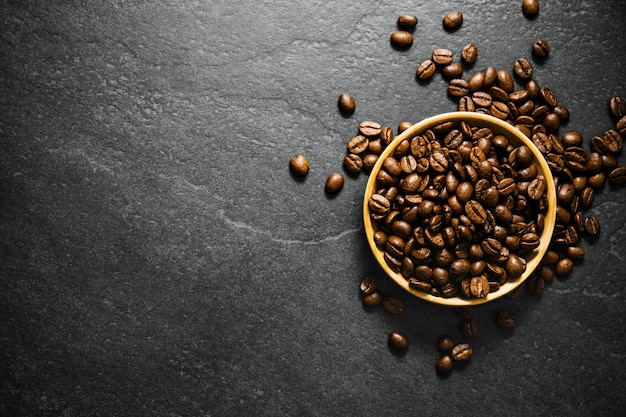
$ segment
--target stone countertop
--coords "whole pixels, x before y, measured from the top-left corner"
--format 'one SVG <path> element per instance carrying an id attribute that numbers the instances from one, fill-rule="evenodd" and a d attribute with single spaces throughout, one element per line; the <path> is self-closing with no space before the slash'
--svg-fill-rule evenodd
<path id="1" fill-rule="evenodd" d="M 620 0 L 542 1 L 538 18 L 524 18 L 518 1 L 413 2 L 267 1 L 214 2 L 202 1 L 0 1 L 0 414 L 8 416 L 180 416 L 497 415 L 615 415 L 626 406 L 624 261 L 626 257 L 626 189 L 606 186 L 589 211 L 601 220 L 601 238 L 584 242 L 586 258 L 567 279 L 554 279 L 540 296 L 525 294 L 474 309 L 480 332 L 469 341 L 475 349 L 472 361 L 443 379 L 435 373 L 436 339 L 445 332 L 461 342 L 460 318 L 449 309 L 412 298 L 386 279 L 382 290 L 402 298 L 407 308 L 399 317 L 362 306 L 358 284 L 365 273 L 380 274 L 365 242 L 360 209 L 367 176 L 347 177 L 344 189 L 333 199 L 323 193 L 328 173 L 340 171 L 346 145 L 363 119 L 393 126 L 455 109 L 440 74 L 424 84 L 416 81 L 414 69 L 438 47 L 458 52 L 470 41 L 478 45 L 479 57 L 463 77 L 490 66 L 511 70 L 515 59 L 526 56 L 535 66 L 534 79 L 553 90 L 572 115 L 561 131 L 579 130 L 587 141 L 613 126 L 607 104 L 612 95 L 626 96 L 626 3 Z M 394 50 L 388 41 L 399 15 L 408 12 L 419 17 L 412 48 Z M 293 179 L 287 163 L 295 154 L 307 155 L 312 169 L 303 182 Z M 385 340 L 392 329 L 407 333 L 412 346 L 401 356 L 390 351 Z M 500 307 L 515 311 L 519 322 L 512 332 L 499 328 L 492 317 Z M 464 25 L 454 33 L 442 30 L 442 16 L 453 8 L 464 12 Z M 350 118 L 338 113 L 336 100 L 343 91 L 354 95 L 358 108 Z M 553 49 L 545 63 L 532 59 L 529 48 L 536 39 L 546 39 Z"/>

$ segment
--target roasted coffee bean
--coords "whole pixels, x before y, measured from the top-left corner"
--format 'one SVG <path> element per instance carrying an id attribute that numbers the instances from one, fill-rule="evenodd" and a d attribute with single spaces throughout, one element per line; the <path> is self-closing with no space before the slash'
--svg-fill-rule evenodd
<path id="1" fill-rule="evenodd" d="M 621 152 L 623 145 L 623 140 L 621 134 L 614 129 L 610 129 L 604 133 L 603 138 L 609 152 L 616 153 Z"/>
<path id="2" fill-rule="evenodd" d="M 487 219 L 487 211 L 477 200 L 471 200 L 466 203 L 465 208 L 465 213 L 474 224 L 480 225 L 484 223 Z"/>
<path id="3" fill-rule="evenodd" d="M 497 73 L 496 83 L 498 87 L 502 88 L 507 94 L 513 92 L 514 86 L 514 82 L 512 77 L 509 71 L 505 70 L 499 70 Z"/>
<path id="4" fill-rule="evenodd" d="M 348 94 L 349 93 L 344 93 L 339 96 L 338 101 L 338 106 L 340 111 L 347 114 L 353 113 L 356 105 L 355 100 L 352 95 Z"/>
<path id="5" fill-rule="evenodd" d="M 363 304 L 367 307 L 371 307 L 369 308 L 375 307 L 381 305 L 383 298 L 383 292 L 377 289 L 372 292 L 368 294 L 365 295 L 362 299 Z"/>
<path id="6" fill-rule="evenodd" d="M 547 183 L 543 175 L 538 175 L 535 179 L 531 181 L 528 187 L 527 192 L 528 197 L 533 200 L 537 200 L 541 199 L 544 195 L 547 188 Z"/>
<path id="7" fill-rule="evenodd" d="M 433 76 L 436 70 L 436 64 L 431 60 L 426 60 L 421 62 L 417 68 L 416 73 L 417 78 L 421 80 L 425 80 Z"/>
<path id="8" fill-rule="evenodd" d="M 461 53 L 462 60 L 467 63 L 473 63 L 476 61 L 478 54 L 478 48 L 472 43 L 471 43 L 464 46 Z"/>
<path id="9" fill-rule="evenodd" d="M 471 92 L 475 92 L 480 90 L 483 88 L 485 81 L 485 73 L 481 72 L 477 72 L 472 75 L 471 75 L 467 81 L 469 90 Z"/>
<path id="10" fill-rule="evenodd" d="M 451 63 L 453 59 L 453 54 L 450 50 L 442 48 L 438 48 L 433 51 L 431 59 L 435 64 L 442 65 L 447 65 Z"/>
<path id="11" fill-rule="evenodd" d="M 440 352 L 445 353 L 450 353 L 454 347 L 455 345 L 454 341 L 453 340 L 450 336 L 444 335 L 438 339 L 437 346 L 437 348 Z"/>
<path id="12" fill-rule="evenodd" d="M 303 177 L 307 175 L 309 171 L 309 165 L 308 161 L 306 157 L 302 155 L 298 155 L 290 158 L 290 166 L 291 172 L 295 175 L 299 177 Z"/>
<path id="13" fill-rule="evenodd" d="M 363 161 L 361 157 L 355 154 L 350 153 L 344 157 L 343 165 L 347 171 L 354 173 L 358 173 L 362 170 L 363 166 Z"/>
<path id="14" fill-rule="evenodd" d="M 368 274 L 361 279 L 360 286 L 360 290 L 363 295 L 367 295 L 372 293 L 378 289 L 379 279 L 377 275 L 372 274 Z"/>
<path id="15" fill-rule="evenodd" d="M 404 351 L 409 348 L 409 341 L 406 335 L 400 332 L 394 331 L 389 334 L 388 339 L 388 346 L 395 350 Z"/>
<path id="16" fill-rule="evenodd" d="M 454 365 L 454 361 L 451 355 L 449 354 L 445 354 L 440 357 L 436 363 L 436 371 L 441 374 L 449 374 L 453 369 Z"/>
<path id="17" fill-rule="evenodd" d="M 626 183 L 626 167 L 622 166 L 619 166 L 610 171 L 609 178 L 610 182 L 614 184 L 622 184 Z"/>
<path id="18" fill-rule="evenodd" d="M 610 100 L 609 107 L 611 115 L 616 118 L 620 118 L 626 116 L 626 101 L 623 97 L 619 96 L 613 96 Z"/>
<path id="19" fill-rule="evenodd" d="M 451 63 L 442 68 L 442 75 L 447 78 L 449 79 L 458 78 L 462 76 L 463 72 L 463 68 L 462 64 L 458 63 Z"/>
<path id="20" fill-rule="evenodd" d="M 523 58 L 520 58 L 515 61 L 514 66 L 514 73 L 520 78 L 525 80 L 531 78 L 533 74 L 533 67 L 531 63 L 527 59 Z"/>
<path id="21" fill-rule="evenodd" d="M 572 260 L 566 257 L 564 257 L 559 259 L 554 268 L 555 275 L 559 277 L 565 277 L 570 275 L 572 271 L 573 267 L 573 263 Z"/>
<path id="22" fill-rule="evenodd" d="M 412 14 L 403 14 L 398 17 L 397 22 L 398 27 L 409 30 L 414 29 L 418 23 L 418 17 Z"/>
<path id="23" fill-rule="evenodd" d="M 478 329 L 477 322 L 473 319 L 468 319 L 470 320 L 463 321 L 461 325 L 461 330 L 463 335 L 468 338 L 474 337 L 477 335 Z"/>
<path id="24" fill-rule="evenodd" d="M 390 313 L 397 315 L 402 313 L 405 309 L 404 304 L 399 298 L 392 296 L 385 296 L 382 301 L 383 308 Z"/>
<path id="25" fill-rule="evenodd" d="M 325 186 L 325 190 L 327 193 L 334 194 L 338 193 L 343 188 L 344 182 L 344 176 L 339 173 L 331 173 L 327 179 Z"/>
<path id="26" fill-rule="evenodd" d="M 539 1 L 537 0 L 522 0 L 522 11 L 525 16 L 530 17 L 534 17 L 538 15 L 540 6 L 539 5 Z"/>
<path id="27" fill-rule="evenodd" d="M 566 257 L 574 261 L 579 261 L 583 260 L 585 255 L 585 251 L 583 247 L 581 246 L 569 246 L 566 250 Z"/>
<path id="28" fill-rule="evenodd" d="M 548 56 L 551 48 L 550 47 L 548 43 L 544 40 L 538 40 L 533 43 L 532 47 L 532 51 L 533 55 L 539 58 L 544 58 Z"/>
<path id="29" fill-rule="evenodd" d="M 542 87 L 540 90 L 540 95 L 546 104 L 551 107 L 555 107 L 558 103 L 557 97 L 553 91 L 547 87 Z"/>
<path id="30" fill-rule="evenodd" d="M 392 45 L 398 48 L 409 48 L 413 43 L 413 36 L 410 32 L 403 30 L 398 30 L 391 33 L 390 40 Z"/>
<path id="31" fill-rule="evenodd" d="M 455 30 L 461 27 L 463 20 L 463 14 L 459 11 L 452 11 L 445 14 L 443 18 L 443 23 L 442 21 L 443 27 L 447 30 Z"/>
<path id="32" fill-rule="evenodd" d="M 508 278 L 512 279 L 516 279 L 522 276 L 526 269 L 526 261 L 521 257 L 513 253 L 511 253 L 508 258 L 504 267 Z"/>
<path id="33" fill-rule="evenodd" d="M 368 206 L 370 210 L 374 213 L 383 215 L 388 213 L 391 208 L 391 202 L 384 196 L 380 194 L 375 193 L 370 196 L 368 202 Z"/>
<path id="34" fill-rule="evenodd" d="M 498 101 L 496 101 L 491 104 L 489 111 L 489 115 L 490 114 L 495 117 L 503 120 L 507 118 L 509 115 L 509 109 L 506 103 Z"/>
<path id="35" fill-rule="evenodd" d="M 508 310 L 499 310 L 496 314 L 497 323 L 502 327 L 507 328 L 514 328 L 516 324 L 517 320 L 516 314 Z"/>
<path id="36" fill-rule="evenodd" d="M 381 134 L 383 129 L 382 125 L 376 122 L 370 121 L 364 121 L 359 124 L 359 132 L 363 135 L 367 137 L 372 137 Z"/>
<path id="37" fill-rule="evenodd" d="M 597 236 L 600 232 L 600 224 L 598 219 L 594 216 L 590 216 L 585 219 L 584 224 L 586 233 L 590 235 L 591 236 Z"/>
<path id="38" fill-rule="evenodd" d="M 452 357 L 455 361 L 464 361 L 469 359 L 472 355 L 473 351 L 470 345 L 465 343 L 461 343 L 463 344 L 458 344 L 453 348 L 451 353 Z"/>
<path id="39" fill-rule="evenodd" d="M 492 97 L 489 93 L 482 91 L 477 91 L 472 94 L 472 99 L 475 105 L 481 107 L 490 107 L 493 101 Z"/>

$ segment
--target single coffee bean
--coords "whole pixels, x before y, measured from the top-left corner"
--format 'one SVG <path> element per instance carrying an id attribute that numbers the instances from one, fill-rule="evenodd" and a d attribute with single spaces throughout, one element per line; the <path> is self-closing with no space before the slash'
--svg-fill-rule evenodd
<path id="1" fill-rule="evenodd" d="M 532 77 L 533 73 L 533 67 L 531 63 L 527 59 L 523 58 L 520 58 L 515 61 L 514 66 L 514 71 L 517 76 L 522 79 L 528 79 Z"/>
<path id="2" fill-rule="evenodd" d="M 451 354 L 453 359 L 456 361 L 464 361 L 469 359 L 472 355 L 473 351 L 470 345 L 465 343 L 461 343 L 456 345 L 452 350 Z"/>
<path id="3" fill-rule="evenodd" d="M 404 304 L 399 298 L 392 296 L 385 296 L 382 301 L 383 308 L 387 311 L 392 314 L 401 314 L 404 310 Z"/>
<path id="4" fill-rule="evenodd" d="M 339 110 L 344 113 L 349 114 L 354 112 L 356 104 L 354 99 L 353 96 L 347 93 L 346 93 L 339 95 L 338 104 Z"/>
<path id="5" fill-rule="evenodd" d="M 623 144 L 623 140 L 621 134 L 614 129 L 610 129 L 603 134 L 603 139 L 606 144 L 608 151 L 614 153 L 618 153 L 622 150 Z"/>
<path id="6" fill-rule="evenodd" d="M 508 310 L 499 310 L 496 314 L 496 318 L 499 325 L 505 328 L 514 328 L 516 324 L 517 320 L 516 314 Z"/>
<path id="7" fill-rule="evenodd" d="M 398 124 L 398 133 L 402 133 L 403 132 L 412 126 L 413 124 L 412 122 L 404 121 Z"/>
<path id="8" fill-rule="evenodd" d="M 551 107 L 555 107 L 558 103 L 557 97 L 553 91 L 547 87 L 542 87 L 540 90 L 540 95 L 543 99 L 546 104 Z"/>
<path id="9" fill-rule="evenodd" d="M 382 125 L 376 122 L 370 121 L 364 121 L 359 124 L 359 132 L 363 135 L 367 137 L 372 137 L 381 134 L 383 129 Z"/>
<path id="10" fill-rule="evenodd" d="M 403 14 L 398 17 L 397 21 L 398 27 L 405 29 L 410 30 L 414 29 L 418 23 L 418 17 L 412 14 Z"/>
<path id="11" fill-rule="evenodd" d="M 368 202 L 368 206 L 370 210 L 374 213 L 384 215 L 388 213 L 391 208 L 391 204 L 390 200 L 381 194 L 375 193 L 370 196 Z"/>
<path id="12" fill-rule="evenodd" d="M 398 30 L 391 33 L 390 40 L 392 45 L 398 48 L 409 48 L 413 43 L 413 36 L 410 32 L 403 30 Z"/>
<path id="13" fill-rule="evenodd" d="M 497 72 L 496 85 L 501 88 L 508 94 L 514 91 L 514 81 L 509 71 L 505 70 L 500 70 Z"/>
<path id="14" fill-rule="evenodd" d="M 447 13 L 443 18 L 443 27 L 447 30 L 455 30 L 461 27 L 463 20 L 463 14 L 459 11 L 452 11 Z"/>
<path id="15" fill-rule="evenodd" d="M 486 92 L 482 91 L 477 91 L 472 94 L 472 99 L 476 106 L 483 107 L 490 107 L 492 103 L 493 100 L 490 94 Z"/>
<path id="16" fill-rule="evenodd" d="M 615 168 L 611 171 L 609 175 L 609 179 L 613 184 L 617 184 L 617 185 L 626 183 L 626 167 L 622 166 L 620 166 Z"/>
<path id="17" fill-rule="evenodd" d="M 534 55 L 539 58 L 544 58 L 548 56 L 551 48 L 550 47 L 548 43 L 544 40 L 538 40 L 533 43 L 532 50 L 533 55 Z"/>
<path id="18" fill-rule="evenodd" d="M 626 136 L 626 116 L 624 116 L 620 118 L 616 123 L 615 129 L 623 136 Z"/>
<path id="19" fill-rule="evenodd" d="M 447 78 L 451 79 L 454 78 L 459 78 L 462 76 L 463 72 L 463 68 L 462 64 L 458 63 L 451 63 L 442 68 L 442 75 Z"/>
<path id="20" fill-rule="evenodd" d="M 623 97 L 619 96 L 613 96 L 610 100 L 609 108 L 612 116 L 618 119 L 626 115 L 626 101 Z"/>
<path id="21" fill-rule="evenodd" d="M 360 290 L 363 295 L 367 295 L 372 293 L 378 289 L 379 279 L 377 275 L 372 274 L 368 274 L 361 279 L 360 286 Z"/>
<path id="22" fill-rule="evenodd" d="M 433 51 L 431 59 L 435 64 L 442 65 L 447 65 L 452 63 L 453 58 L 453 54 L 450 50 L 442 48 L 438 48 Z"/>
<path id="23" fill-rule="evenodd" d="M 538 15 L 540 6 L 539 5 L 539 1 L 537 0 L 522 0 L 522 11 L 525 16 L 530 17 L 535 17 Z"/>
<path id="24" fill-rule="evenodd" d="M 472 43 L 471 43 L 464 46 L 461 53 L 462 60 L 467 63 L 473 63 L 476 61 L 478 54 L 478 48 Z"/>
<path id="25" fill-rule="evenodd" d="M 438 339 L 437 346 L 437 348 L 440 352 L 445 353 L 450 353 L 454 347 L 455 345 L 454 341 L 453 340 L 450 336 L 444 335 Z"/>
<path id="26" fill-rule="evenodd" d="M 302 155 L 298 155 L 290 158 L 290 168 L 293 174 L 299 177 L 305 177 L 309 171 L 309 165 L 308 161 L 306 157 Z"/>
<path id="27" fill-rule="evenodd" d="M 388 340 L 388 346 L 393 349 L 401 351 L 407 350 L 409 347 L 409 341 L 406 335 L 400 332 L 394 332 L 389 333 Z"/>
<path id="28" fill-rule="evenodd" d="M 507 274 L 508 278 L 512 279 L 516 279 L 522 276 L 526 269 L 526 261 L 521 257 L 513 253 L 511 253 L 508 258 L 504 267 Z"/>
<path id="29" fill-rule="evenodd" d="M 370 308 L 378 306 L 382 303 L 383 297 L 383 292 L 377 289 L 370 293 L 366 295 L 362 298 L 362 301 L 365 306 Z"/>
<path id="30" fill-rule="evenodd" d="M 363 162 L 363 168 L 369 171 L 373 168 L 378 160 L 378 155 L 377 155 L 373 153 L 368 153 L 362 158 Z"/>
<path id="31" fill-rule="evenodd" d="M 339 173 L 331 173 L 327 179 L 325 185 L 325 189 L 327 193 L 334 194 L 338 193 L 343 188 L 344 182 L 344 176 Z"/>
<path id="32" fill-rule="evenodd" d="M 477 334 L 478 329 L 477 328 L 477 324 L 476 320 L 472 319 L 471 319 L 464 321 L 461 326 L 461 330 L 464 336 L 468 338 L 475 337 Z"/>
<path id="33" fill-rule="evenodd" d="M 445 354 L 440 357 L 436 363 L 436 371 L 441 374 L 449 374 L 453 369 L 454 365 L 454 361 L 451 355 L 449 354 Z"/>
<path id="34" fill-rule="evenodd" d="M 585 255 L 585 251 L 583 247 L 578 245 L 576 246 L 569 246 L 566 250 L 566 257 L 574 261 L 579 261 L 583 260 Z"/>
<path id="35" fill-rule="evenodd" d="M 507 118 L 509 115 L 509 109 L 506 103 L 498 101 L 494 101 L 496 102 L 493 102 L 489 110 L 489 114 L 490 114 L 495 117 L 503 120 Z"/>
<path id="36" fill-rule="evenodd" d="M 566 257 L 562 257 L 564 258 L 559 259 L 554 268 L 555 275 L 559 277 L 565 277 L 571 274 L 573 268 L 573 264 L 572 260 Z"/>
<path id="37" fill-rule="evenodd" d="M 362 171 L 363 165 L 363 161 L 361 157 L 355 154 L 350 153 L 344 157 L 343 165 L 346 170 L 353 173 L 358 173 Z"/>
<path id="38" fill-rule="evenodd" d="M 420 80 L 424 80 L 428 79 L 433 76 L 436 70 L 436 66 L 434 62 L 430 60 L 425 60 L 419 64 L 416 71 L 416 75 Z"/>
<path id="39" fill-rule="evenodd" d="M 590 216 L 585 219 L 584 224 L 586 233 L 593 237 L 593 236 L 597 236 L 600 232 L 600 224 L 598 219 L 594 216 Z"/>

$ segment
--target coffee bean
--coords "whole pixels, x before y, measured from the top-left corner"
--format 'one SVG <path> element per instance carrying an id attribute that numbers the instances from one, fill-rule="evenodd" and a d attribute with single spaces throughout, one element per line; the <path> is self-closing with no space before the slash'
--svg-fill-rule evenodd
<path id="1" fill-rule="evenodd" d="M 402 133 L 403 132 L 412 126 L 414 124 L 411 122 L 405 121 L 398 124 L 398 133 Z"/>
<path id="2" fill-rule="evenodd" d="M 430 60 L 425 60 L 417 67 L 416 74 L 417 78 L 421 80 L 425 80 L 433 76 L 436 70 L 436 66 L 434 62 Z"/>
<path id="3" fill-rule="evenodd" d="M 365 295 L 362 299 L 363 304 L 368 308 L 372 308 L 378 306 L 382 303 L 383 297 L 383 292 L 377 289 L 372 292 L 368 294 Z"/>
<path id="4" fill-rule="evenodd" d="M 451 79 L 454 78 L 458 78 L 462 76 L 463 72 L 463 68 L 462 64 L 458 63 L 451 63 L 442 68 L 442 75 L 447 78 Z"/>
<path id="5" fill-rule="evenodd" d="M 451 355 L 449 354 L 445 354 L 440 357 L 436 363 L 436 371 L 441 374 L 449 374 L 453 369 L 454 365 L 454 361 Z"/>
<path id="6" fill-rule="evenodd" d="M 389 334 L 388 339 L 388 346 L 395 350 L 404 351 L 409 348 L 409 341 L 406 335 L 400 332 L 393 331 Z"/>
<path id="7" fill-rule="evenodd" d="M 437 346 L 437 348 L 440 352 L 445 353 L 450 353 L 454 347 L 455 345 L 454 341 L 453 340 L 450 336 L 444 335 L 438 339 Z"/>
<path id="8" fill-rule="evenodd" d="M 539 58 L 544 58 L 548 56 L 551 48 L 550 47 L 548 43 L 544 40 L 538 40 L 533 43 L 532 47 L 532 51 L 533 55 Z"/>
<path id="9" fill-rule="evenodd" d="M 509 71 L 503 70 L 498 70 L 497 75 L 496 82 L 498 87 L 502 88 L 507 94 L 513 92 L 514 86 L 514 81 Z"/>
<path id="10" fill-rule="evenodd" d="M 447 13 L 443 18 L 443 27 L 447 30 L 455 30 L 461 27 L 463 20 L 463 14 L 459 11 L 452 11 Z"/>
<path id="11" fill-rule="evenodd" d="M 613 96 L 610 100 L 609 105 L 610 115 L 618 119 L 626 115 L 626 101 L 623 97 L 619 96 Z"/>
<path id="12" fill-rule="evenodd" d="M 439 48 L 434 50 L 431 58 L 434 63 L 440 65 L 447 65 L 451 63 L 453 59 L 453 55 L 452 51 L 443 48 Z"/>
<path id="13" fill-rule="evenodd" d="M 349 114 L 354 112 L 356 104 L 354 99 L 353 96 L 347 93 L 346 93 L 339 95 L 338 104 L 339 110 L 344 113 Z"/>
<path id="14" fill-rule="evenodd" d="M 476 61 L 478 54 L 478 48 L 472 43 L 471 43 L 464 46 L 461 53 L 462 60 L 467 63 L 473 63 Z"/>
<path id="15" fill-rule="evenodd" d="M 617 122 L 615 128 L 622 136 L 626 135 L 626 116 L 622 116 Z"/>
<path id="16" fill-rule="evenodd" d="M 293 174 L 299 177 L 303 177 L 307 175 L 309 171 L 309 165 L 308 161 L 306 157 L 302 155 L 298 155 L 290 158 L 290 168 Z"/>
<path id="17" fill-rule="evenodd" d="M 600 224 L 598 219 L 594 216 L 590 216 L 585 219 L 584 224 L 586 233 L 593 237 L 597 236 L 600 232 Z"/>
<path id="18" fill-rule="evenodd" d="M 382 301 L 383 308 L 387 311 L 392 314 L 401 314 L 404 310 L 404 304 L 399 298 L 392 296 L 385 296 Z"/>
<path id="19" fill-rule="evenodd" d="M 383 127 L 379 123 L 371 121 L 364 121 L 359 124 L 359 131 L 361 135 L 368 137 L 372 137 L 381 134 Z"/>
<path id="20" fill-rule="evenodd" d="M 378 276 L 373 274 L 368 274 L 361 279 L 360 286 L 360 290 L 363 295 L 367 295 L 373 293 L 378 288 L 379 280 Z"/>
<path id="21" fill-rule="evenodd" d="M 522 0 L 522 11 L 525 16 L 530 17 L 535 17 L 538 15 L 540 6 L 539 5 L 539 1 L 537 0 Z"/>
<path id="22" fill-rule="evenodd" d="M 501 327 L 508 328 L 514 328 L 516 324 L 517 320 L 516 315 L 512 312 L 508 310 L 499 310 L 496 314 L 496 318 L 498 323 Z"/>
<path id="23" fill-rule="evenodd" d="M 477 324 L 476 320 L 472 319 L 470 319 L 462 322 L 461 327 L 461 331 L 464 336 L 468 338 L 471 338 L 476 336 L 478 331 Z"/>
<path id="24" fill-rule="evenodd" d="M 622 150 L 623 144 L 623 140 L 621 134 L 614 129 L 610 129 L 605 132 L 603 136 L 603 139 L 606 145 L 608 151 L 612 153 L 618 153 Z"/>
<path id="25" fill-rule="evenodd" d="M 391 33 L 390 40 L 392 45 L 398 48 L 403 48 L 401 49 L 409 48 L 413 43 L 413 36 L 410 32 L 403 30 L 398 30 Z"/>
<path id="26" fill-rule="evenodd" d="M 559 277 L 565 277 L 570 275 L 572 271 L 573 267 L 573 263 L 571 259 L 564 257 L 559 259 L 554 268 L 555 275 Z"/>
<path id="27" fill-rule="evenodd" d="M 547 87 L 542 87 L 540 90 L 540 95 L 546 104 L 551 107 L 555 107 L 558 103 L 557 97 L 553 91 Z"/>
<path id="28" fill-rule="evenodd" d="M 523 58 L 520 58 L 515 61 L 514 66 L 514 71 L 517 76 L 522 79 L 528 79 L 532 77 L 533 73 L 533 67 L 531 63 L 527 59 Z"/>
<path id="29" fill-rule="evenodd" d="M 418 23 L 418 19 L 417 16 L 410 14 L 403 14 L 398 17 L 397 21 L 398 27 L 409 30 L 414 29 Z"/>
<path id="30" fill-rule="evenodd" d="M 614 184 L 622 184 L 626 183 L 626 167 L 621 166 L 615 168 L 610 172 L 609 176 L 609 180 Z"/>
<path id="31" fill-rule="evenodd" d="M 343 187 L 344 183 L 344 176 L 339 173 L 331 173 L 327 179 L 325 185 L 325 189 L 327 193 L 334 194 L 340 192 Z"/>
<path id="32" fill-rule="evenodd" d="M 452 358 L 456 361 L 463 361 L 467 360 L 471 357 L 473 352 L 471 346 L 465 343 L 461 343 L 456 345 L 452 350 L 451 354 Z"/>

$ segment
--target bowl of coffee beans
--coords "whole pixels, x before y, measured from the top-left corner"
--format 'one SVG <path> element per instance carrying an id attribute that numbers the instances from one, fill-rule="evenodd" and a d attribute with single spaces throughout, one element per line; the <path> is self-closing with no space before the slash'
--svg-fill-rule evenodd
<path id="1" fill-rule="evenodd" d="M 510 293 L 526 280 L 540 263 L 550 243 L 555 224 L 557 203 L 554 179 L 545 158 L 535 144 L 520 131 L 506 122 L 490 115 L 472 112 L 453 112 L 430 117 L 413 125 L 393 139 L 381 154 L 372 169 L 366 187 L 363 205 L 363 219 L 368 243 L 375 258 L 385 273 L 406 291 L 429 302 L 453 306 L 466 306 L 486 303 Z"/>

